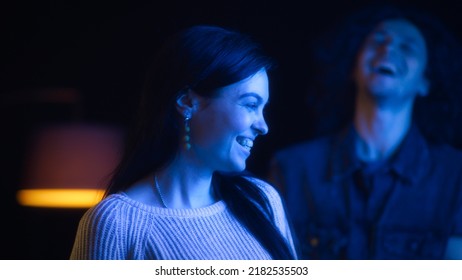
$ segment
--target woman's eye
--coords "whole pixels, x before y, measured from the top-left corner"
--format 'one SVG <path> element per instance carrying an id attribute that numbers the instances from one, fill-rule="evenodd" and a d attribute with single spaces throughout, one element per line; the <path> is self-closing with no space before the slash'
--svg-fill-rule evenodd
<path id="1" fill-rule="evenodd" d="M 256 110 L 258 108 L 258 104 L 256 103 L 249 103 L 245 106 L 248 107 L 249 109 Z"/>
<path id="2" fill-rule="evenodd" d="M 252 112 L 257 111 L 259 107 L 259 103 L 255 102 L 246 102 L 241 105 L 249 111 Z"/>

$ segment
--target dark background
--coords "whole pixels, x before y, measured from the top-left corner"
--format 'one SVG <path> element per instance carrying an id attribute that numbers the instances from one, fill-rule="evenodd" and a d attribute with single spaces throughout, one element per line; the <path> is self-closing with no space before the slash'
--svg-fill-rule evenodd
<path id="1" fill-rule="evenodd" d="M 28 143 L 34 129 L 48 123 L 75 121 L 108 124 L 125 128 L 133 115 L 149 59 L 167 35 L 190 24 L 216 24 L 237 29 L 253 36 L 280 65 L 271 75 L 271 94 L 267 117 L 271 133 L 259 139 L 248 162 L 248 169 L 264 177 L 269 159 L 274 151 L 286 145 L 314 136 L 310 131 L 312 120 L 306 112 L 304 90 L 307 85 L 307 78 L 313 70 L 310 64 L 309 49 L 310 43 L 334 24 L 356 9 L 373 1 L 346 1 L 334 0 L 312 1 L 218 1 L 111 1 L 11 1 L 0 5 L 1 47 L 0 102 L 1 202 L 2 210 L 0 259 L 68 259 L 78 221 L 85 210 L 57 210 L 20 207 L 14 198 L 21 183 Z M 461 5 L 450 1 L 394 1 L 434 12 L 461 39 L 462 33 Z M 37 92 L 70 89 L 78 91 L 80 99 L 67 102 L 45 101 L 37 99 Z"/>

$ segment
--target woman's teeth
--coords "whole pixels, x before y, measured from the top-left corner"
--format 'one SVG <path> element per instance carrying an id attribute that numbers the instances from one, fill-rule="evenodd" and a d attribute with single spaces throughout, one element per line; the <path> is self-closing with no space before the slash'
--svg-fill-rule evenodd
<path id="1" fill-rule="evenodd" d="M 253 142 L 252 140 L 248 138 L 238 137 L 237 140 L 238 143 L 245 148 L 249 150 L 253 147 Z"/>

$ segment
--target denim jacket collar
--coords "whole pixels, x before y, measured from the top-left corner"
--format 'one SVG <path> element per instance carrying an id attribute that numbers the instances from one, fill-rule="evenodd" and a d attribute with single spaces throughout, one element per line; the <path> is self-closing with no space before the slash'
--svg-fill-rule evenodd
<path id="1" fill-rule="evenodd" d="M 387 165 L 390 170 L 401 179 L 412 184 L 416 182 L 418 178 L 424 174 L 429 167 L 430 162 L 429 160 L 430 156 L 428 144 L 414 123 L 409 130 L 403 141 L 396 151 L 389 159 Z M 360 169 L 362 164 L 355 152 L 355 140 L 358 135 L 353 125 L 351 124 L 333 138 L 332 151 L 329 158 L 327 179 L 334 181 L 339 181 L 352 175 L 352 173 Z"/>

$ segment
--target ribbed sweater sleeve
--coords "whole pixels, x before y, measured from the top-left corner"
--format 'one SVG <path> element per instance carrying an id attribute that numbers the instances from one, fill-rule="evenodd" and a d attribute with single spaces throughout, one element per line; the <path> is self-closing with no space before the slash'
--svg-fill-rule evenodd
<path id="1" fill-rule="evenodd" d="M 108 199 L 103 201 L 90 211 L 87 211 L 80 221 L 73 250 L 71 255 L 71 259 L 123 259 L 127 258 L 126 246 L 122 246 L 127 235 L 124 229 L 127 228 L 123 224 L 123 219 L 121 219 L 119 203 L 116 199 Z"/>

